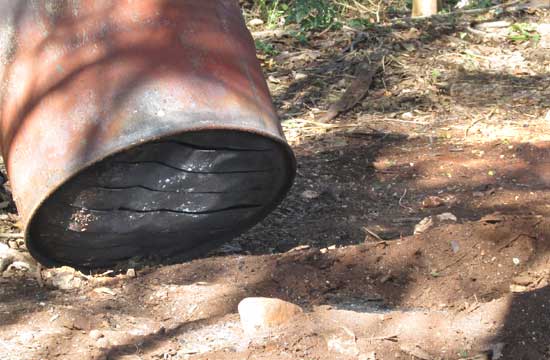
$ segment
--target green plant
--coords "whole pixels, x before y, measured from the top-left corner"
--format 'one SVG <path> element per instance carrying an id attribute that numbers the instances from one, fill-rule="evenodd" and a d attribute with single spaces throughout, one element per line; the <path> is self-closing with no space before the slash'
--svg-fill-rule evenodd
<path id="1" fill-rule="evenodd" d="M 508 39 L 515 42 L 520 42 L 533 41 L 534 43 L 538 43 L 540 39 L 540 34 L 536 30 L 535 26 L 533 24 L 525 23 L 515 23 L 509 27 Z"/>
<path id="2" fill-rule="evenodd" d="M 337 6 L 332 1 L 326 0 L 294 0 L 288 8 L 286 19 L 287 22 L 298 24 L 302 32 L 305 32 L 315 30 L 323 30 L 335 26 L 341 25 L 337 20 L 338 10 Z"/>
<path id="3" fill-rule="evenodd" d="M 280 21 L 285 15 L 288 9 L 288 4 L 280 1 L 281 0 L 259 0 L 257 6 L 260 17 L 264 20 L 267 27 L 270 28 L 274 28 L 278 26 Z"/>
<path id="4" fill-rule="evenodd" d="M 260 40 L 256 40 L 255 43 L 256 49 L 261 53 L 268 56 L 275 56 L 279 54 L 279 52 L 273 45 L 273 44 Z"/>
<path id="5" fill-rule="evenodd" d="M 354 28 L 363 30 L 371 28 L 374 26 L 367 18 L 353 18 L 347 21 L 347 25 Z"/>

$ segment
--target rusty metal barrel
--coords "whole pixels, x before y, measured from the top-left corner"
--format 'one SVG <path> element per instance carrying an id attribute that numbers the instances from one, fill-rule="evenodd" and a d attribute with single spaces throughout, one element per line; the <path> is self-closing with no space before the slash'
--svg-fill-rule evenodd
<path id="1" fill-rule="evenodd" d="M 191 257 L 201 254 L 249 229 L 277 206 L 291 186 L 295 171 L 295 158 L 285 139 L 257 58 L 253 41 L 244 23 L 237 0 L 0 0 L 0 135 L 2 152 L 15 201 L 25 228 L 26 244 L 32 255 L 44 264 L 67 264 L 80 267 L 108 266 L 132 257 L 184 255 Z"/>

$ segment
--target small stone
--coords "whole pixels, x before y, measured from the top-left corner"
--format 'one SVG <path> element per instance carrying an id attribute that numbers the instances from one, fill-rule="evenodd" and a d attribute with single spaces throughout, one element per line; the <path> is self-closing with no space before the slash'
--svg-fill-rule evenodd
<path id="1" fill-rule="evenodd" d="M 423 219 L 415 226 L 414 231 L 414 235 L 422 233 L 426 231 L 434 225 L 434 223 L 432 217 L 427 217 Z"/>
<path id="2" fill-rule="evenodd" d="M 309 199 L 309 200 L 318 198 L 320 195 L 321 194 L 317 192 L 312 190 L 304 190 L 306 191 L 302 192 L 301 197 L 305 199 Z"/>
<path id="3" fill-rule="evenodd" d="M 520 259 L 515 257 L 512 259 L 512 261 L 515 266 L 519 266 L 520 264 Z"/>
<path id="4" fill-rule="evenodd" d="M 72 268 L 64 266 L 64 267 L 60 268 L 59 271 L 55 272 L 51 275 L 50 281 L 53 286 L 62 290 L 69 290 L 81 287 L 82 280 L 76 276 L 76 271 Z"/>
<path id="5" fill-rule="evenodd" d="M 422 207 L 425 208 L 435 208 L 444 205 L 445 201 L 441 198 L 437 196 L 427 196 L 422 202 Z"/>
<path id="6" fill-rule="evenodd" d="M 129 268 L 126 273 L 127 276 L 130 277 L 135 278 L 136 276 L 136 274 L 135 269 L 131 268 Z"/>
<path id="7" fill-rule="evenodd" d="M 26 262 L 22 261 L 15 261 L 11 264 L 10 264 L 6 271 L 18 271 L 29 272 L 31 269 L 31 265 Z"/>
<path id="8" fill-rule="evenodd" d="M 436 217 L 438 221 L 443 222 L 448 221 L 455 222 L 457 221 L 457 217 L 453 214 L 449 212 L 448 212 L 437 215 Z"/>
<path id="9" fill-rule="evenodd" d="M 113 296 L 117 295 L 116 294 L 113 290 L 107 287 L 100 287 L 93 289 L 94 292 L 100 294 L 105 294 Z"/>
<path id="10" fill-rule="evenodd" d="M 342 326 L 334 332 L 330 334 L 326 338 L 327 346 L 329 350 L 348 356 L 356 356 L 360 353 L 357 344 L 357 340 L 355 334 L 351 330 L 346 327 Z"/>
<path id="11" fill-rule="evenodd" d="M 238 309 L 242 326 L 246 333 L 253 334 L 251 333 L 266 331 L 289 322 L 297 316 L 303 313 L 303 310 L 297 305 L 275 298 L 252 297 L 243 299 L 239 304 Z"/>
<path id="12" fill-rule="evenodd" d="M 306 79 L 308 77 L 307 74 L 299 72 L 295 72 L 297 73 L 294 73 L 294 79 L 297 80 L 297 81 Z"/>
<path id="13" fill-rule="evenodd" d="M 16 263 L 15 268 L 20 271 L 23 267 L 27 271 L 32 272 L 36 271 L 37 263 L 28 253 L 24 253 L 20 251 L 11 248 L 5 244 L 0 243 L 0 273 L 7 269 L 12 264 Z"/>
<path id="14" fill-rule="evenodd" d="M 275 84 L 280 84 L 281 82 L 281 80 L 277 78 L 276 79 L 273 75 L 269 75 L 268 77 L 268 81 Z"/>
<path id="15" fill-rule="evenodd" d="M 94 329 L 95 330 L 91 330 L 89 334 L 90 338 L 97 340 L 105 336 L 104 335 L 104 334 L 98 330 Z"/>
<path id="16" fill-rule="evenodd" d="M 258 18 L 253 18 L 255 19 L 251 19 L 248 23 L 248 25 L 252 27 L 259 26 L 264 24 L 264 22 L 263 20 Z"/>
<path id="17" fill-rule="evenodd" d="M 476 191 L 474 192 L 473 193 L 473 197 L 480 198 L 485 196 L 485 193 L 480 191 Z"/>
<path id="18" fill-rule="evenodd" d="M 102 348 L 108 348 L 110 345 L 110 343 L 108 339 L 104 337 L 100 337 L 102 338 L 97 339 L 96 343 L 97 347 Z"/>
<path id="19" fill-rule="evenodd" d="M 513 293 L 519 293 L 526 292 L 528 289 L 528 287 L 526 286 L 514 284 L 511 284 L 510 287 L 510 291 Z"/>
<path id="20" fill-rule="evenodd" d="M 457 253 L 460 249 L 459 243 L 457 241 L 453 240 L 451 242 L 451 246 L 453 253 Z"/>
<path id="21" fill-rule="evenodd" d="M 412 112 L 406 112 L 402 114 L 401 113 L 401 118 L 405 120 L 408 120 L 413 119 L 414 116 Z"/>

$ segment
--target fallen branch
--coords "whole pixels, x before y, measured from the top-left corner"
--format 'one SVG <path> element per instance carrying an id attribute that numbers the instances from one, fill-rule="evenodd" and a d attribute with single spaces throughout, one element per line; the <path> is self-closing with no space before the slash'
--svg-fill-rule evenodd
<path id="1" fill-rule="evenodd" d="M 372 236 L 380 241 L 386 242 L 385 241 L 385 240 L 381 238 L 378 234 L 364 226 L 363 225 L 363 230 L 368 234 Z"/>
<path id="2" fill-rule="evenodd" d="M 24 238 L 24 234 L 22 233 L 0 233 L 0 238 L 10 238 L 19 239 Z"/>
<path id="3" fill-rule="evenodd" d="M 332 104 L 327 112 L 320 117 L 319 121 L 324 122 L 330 121 L 339 115 L 350 110 L 366 96 L 374 78 L 380 67 L 384 58 L 383 54 L 374 55 L 374 59 L 370 63 L 366 63 L 359 65 L 355 78 L 342 96 L 337 102 Z"/>
<path id="4" fill-rule="evenodd" d="M 377 337 L 373 337 L 367 338 L 367 341 L 384 341 L 398 342 L 399 340 L 398 338 L 399 334 L 393 334 L 395 335 L 381 336 Z"/>
<path id="5" fill-rule="evenodd" d="M 251 33 L 254 39 L 259 40 L 261 40 L 269 38 L 280 38 L 284 36 L 291 35 L 293 31 L 278 29 L 274 29 L 276 30 L 266 30 L 253 32 Z"/>

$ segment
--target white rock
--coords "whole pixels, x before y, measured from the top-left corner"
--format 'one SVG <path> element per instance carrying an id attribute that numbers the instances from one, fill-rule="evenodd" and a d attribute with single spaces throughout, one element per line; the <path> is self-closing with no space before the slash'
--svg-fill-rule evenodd
<path id="1" fill-rule="evenodd" d="M 32 272 L 36 271 L 37 263 L 29 254 L 13 249 L 6 245 L 0 242 L 0 273 L 7 269 L 10 265 L 15 264 L 11 269 L 19 270 L 23 270 L 27 271 Z"/>
<path id="2" fill-rule="evenodd" d="M 264 21 L 258 18 L 253 18 L 255 19 L 251 19 L 248 23 L 248 25 L 252 27 L 262 25 L 264 24 Z"/>
<path id="3" fill-rule="evenodd" d="M 84 280 L 82 274 L 73 268 L 66 266 L 62 267 L 48 270 L 44 272 L 45 281 L 52 286 L 62 290 L 69 290 L 81 287 Z"/>
<path id="4" fill-rule="evenodd" d="M 301 197 L 305 199 L 315 199 L 319 197 L 320 195 L 321 194 L 317 192 L 312 190 L 304 190 L 306 191 L 302 192 Z"/>
<path id="5" fill-rule="evenodd" d="M 456 222 L 457 221 L 457 217 L 453 214 L 449 212 L 445 212 L 447 213 L 443 213 L 436 216 L 437 220 L 441 222 L 448 221 Z"/>
<path id="6" fill-rule="evenodd" d="M 297 73 L 294 73 L 294 79 L 297 80 L 302 80 L 307 78 L 308 77 L 307 74 L 299 72 L 295 72 Z"/>
<path id="7" fill-rule="evenodd" d="M 434 225 L 434 223 L 432 217 L 427 217 L 423 219 L 415 226 L 414 231 L 414 235 L 422 233 L 426 231 Z"/>
<path id="8" fill-rule="evenodd" d="M 297 305 L 275 298 L 252 297 L 243 299 L 238 306 L 238 310 L 240 317 L 242 326 L 245 332 L 250 334 L 258 332 L 268 331 L 279 326 L 289 322 L 294 318 L 303 313 L 303 310 Z"/>
<path id="9" fill-rule="evenodd" d="M 326 337 L 327 346 L 329 350 L 345 355 L 350 356 L 357 356 L 359 352 L 356 341 L 357 340 L 355 334 L 351 330 L 346 327 L 342 326 L 334 332 L 330 334 Z"/>
<path id="10" fill-rule="evenodd" d="M 90 331 L 89 335 L 92 339 L 97 340 L 105 336 L 104 335 L 104 334 L 98 330 L 96 329 Z"/>

